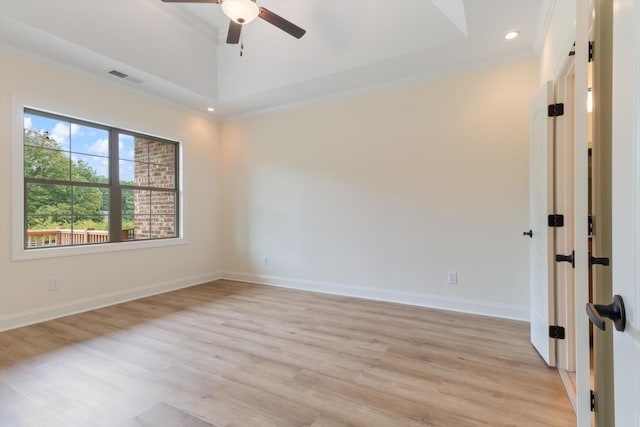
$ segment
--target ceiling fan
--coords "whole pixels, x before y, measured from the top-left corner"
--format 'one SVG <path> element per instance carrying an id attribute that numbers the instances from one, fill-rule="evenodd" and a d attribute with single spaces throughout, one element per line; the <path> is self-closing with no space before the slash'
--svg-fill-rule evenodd
<path id="1" fill-rule="evenodd" d="M 299 39 L 305 34 L 305 30 L 285 19 L 265 8 L 257 6 L 254 0 L 162 0 L 163 2 L 184 3 L 214 3 L 221 4 L 222 10 L 230 19 L 230 23 L 226 41 L 229 44 L 239 44 L 242 27 L 258 17 L 266 21 L 289 34 Z"/>

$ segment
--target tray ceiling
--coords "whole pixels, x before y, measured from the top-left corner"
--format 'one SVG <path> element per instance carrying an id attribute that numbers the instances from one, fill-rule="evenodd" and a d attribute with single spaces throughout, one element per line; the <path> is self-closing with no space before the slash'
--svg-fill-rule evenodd
<path id="1" fill-rule="evenodd" d="M 164 3 L 158 0 L 3 0 L 0 6 L 0 40 L 4 49 L 62 65 L 161 97 L 175 103 L 201 111 L 212 105 L 218 118 L 227 118 L 258 111 L 422 80 L 492 64 L 536 57 L 539 53 L 552 7 L 551 0 L 325 0 L 256 0 L 260 4 L 307 30 L 306 36 L 298 40 L 259 19 L 245 25 L 242 32 L 243 53 L 240 57 L 240 46 L 225 44 L 228 21 L 218 4 L 186 4 Z M 517 29 L 521 36 L 511 41 L 504 40 L 504 33 Z M 107 73 L 113 68 L 128 75 L 124 80 Z"/>

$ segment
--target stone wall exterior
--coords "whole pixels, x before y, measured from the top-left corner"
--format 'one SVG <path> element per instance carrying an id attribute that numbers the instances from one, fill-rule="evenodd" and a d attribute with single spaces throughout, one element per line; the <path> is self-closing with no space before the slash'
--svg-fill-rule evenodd
<path id="1" fill-rule="evenodd" d="M 177 237 L 176 224 L 176 193 L 169 191 L 162 191 L 157 188 L 175 189 L 176 183 L 176 154 L 177 150 L 175 144 L 145 138 L 135 137 L 135 157 L 134 186 L 149 187 L 149 190 L 134 190 L 135 239 L 153 239 L 173 237 Z"/>

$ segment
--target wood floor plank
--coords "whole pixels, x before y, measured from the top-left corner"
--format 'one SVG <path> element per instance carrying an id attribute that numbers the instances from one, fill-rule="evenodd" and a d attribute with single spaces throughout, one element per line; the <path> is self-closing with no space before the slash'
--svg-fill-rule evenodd
<path id="1" fill-rule="evenodd" d="M 547 368 L 530 344 L 527 323 L 422 308 L 222 280 L 0 333 L 0 426 L 172 426 L 259 427 L 420 426 L 444 427 L 507 426 L 574 426 L 575 416 L 556 370 Z"/>
<path id="2" fill-rule="evenodd" d="M 162 425 L 173 426 L 196 427 L 215 427 L 214 425 L 188 413 L 171 406 L 164 403 L 160 403 L 142 414 L 135 417 L 134 421 L 140 425 L 140 427 L 154 427 Z"/>

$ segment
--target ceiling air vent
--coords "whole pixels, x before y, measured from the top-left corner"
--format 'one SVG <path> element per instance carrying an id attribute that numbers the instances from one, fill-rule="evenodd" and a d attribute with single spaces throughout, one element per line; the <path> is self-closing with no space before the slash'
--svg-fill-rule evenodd
<path id="1" fill-rule="evenodd" d="M 110 74 L 123 79 L 128 77 L 128 75 L 124 73 L 117 70 L 112 70 L 108 72 Z"/>
<path id="2" fill-rule="evenodd" d="M 108 73 L 119 78 L 129 81 L 133 83 L 140 84 L 144 82 L 138 78 L 131 76 L 120 71 L 113 69 L 115 70 L 108 71 Z"/>

